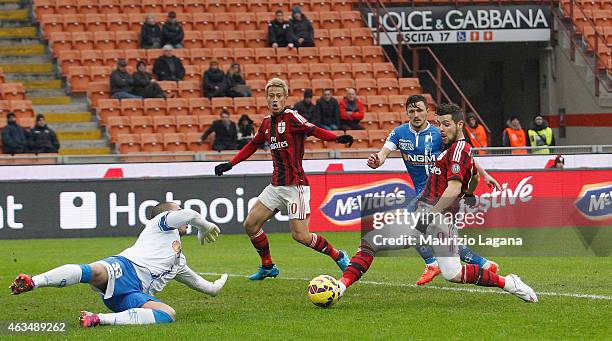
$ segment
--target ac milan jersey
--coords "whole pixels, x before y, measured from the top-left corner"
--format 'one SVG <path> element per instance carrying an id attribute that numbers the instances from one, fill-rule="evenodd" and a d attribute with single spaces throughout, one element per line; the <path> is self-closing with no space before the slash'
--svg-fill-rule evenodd
<path id="1" fill-rule="evenodd" d="M 425 188 L 421 196 L 420 200 L 432 205 L 436 204 L 446 189 L 449 181 L 456 180 L 462 183 L 461 193 L 459 199 L 467 191 L 471 178 L 475 172 L 475 167 L 473 158 L 471 154 L 471 146 L 463 139 L 455 142 L 438 156 L 430 172 Z"/>
<path id="2" fill-rule="evenodd" d="M 269 143 L 274 167 L 271 184 L 275 186 L 302 185 L 308 185 L 308 181 L 304 173 L 302 163 L 304 152 L 304 146 L 306 137 L 311 134 L 316 127 L 308 121 L 296 111 L 291 109 L 285 108 L 283 112 L 277 115 L 271 115 L 265 116 L 256 135 L 252 141 L 255 145 L 259 146 L 263 145 L 266 141 Z"/>

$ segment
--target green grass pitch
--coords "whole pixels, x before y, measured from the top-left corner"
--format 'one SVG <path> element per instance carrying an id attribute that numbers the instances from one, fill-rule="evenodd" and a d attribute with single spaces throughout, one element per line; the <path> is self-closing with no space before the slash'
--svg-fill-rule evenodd
<path id="1" fill-rule="evenodd" d="M 13 297 L 7 287 L 19 272 L 35 274 L 66 263 L 87 263 L 118 253 L 133 243 L 136 238 L 110 238 L 0 241 L 1 256 L 0 265 L 0 309 L 2 321 L 64 321 L 70 325 L 66 333 L 16 335 L 18 339 L 74 339 L 205 339 L 412 339 L 417 340 L 440 339 L 531 339 L 535 340 L 584 339 L 596 340 L 609 339 L 612 334 L 612 285 L 612 262 L 610 257 L 500 257 L 495 259 L 501 266 L 502 274 L 517 273 L 541 295 L 538 304 L 528 304 L 511 295 L 501 294 L 492 289 L 446 283 L 440 276 L 426 288 L 418 288 L 413 285 L 423 268 L 423 262 L 417 257 L 379 257 L 361 282 L 351 287 L 344 298 L 330 309 L 317 308 L 308 301 L 306 293 L 307 279 L 323 274 L 340 275 L 336 265 L 328 258 L 292 241 L 289 234 L 270 234 L 271 252 L 281 271 L 279 278 L 250 283 L 244 276 L 256 270 L 259 258 L 245 235 L 223 235 L 216 244 L 200 246 L 192 235 L 183 238 L 183 249 L 191 268 L 202 273 L 228 273 L 233 275 L 219 296 L 212 298 L 191 290 L 177 282 L 170 283 L 158 297 L 176 309 L 178 320 L 172 324 L 147 326 L 104 326 L 84 330 L 77 327 L 78 312 L 82 309 L 98 312 L 108 312 L 98 296 L 86 284 L 64 288 L 45 288 Z M 359 238 L 358 233 L 323 233 L 334 245 L 353 253 Z M 7 336 L 6 331 L 0 331 L 0 340 Z M 212 280 L 216 275 L 205 274 L 205 278 Z"/>

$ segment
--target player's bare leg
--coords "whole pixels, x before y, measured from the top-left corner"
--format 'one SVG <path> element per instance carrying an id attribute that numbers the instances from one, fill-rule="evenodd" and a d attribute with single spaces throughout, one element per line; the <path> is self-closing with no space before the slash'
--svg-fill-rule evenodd
<path id="1" fill-rule="evenodd" d="M 86 311 L 81 311 L 79 319 L 80 325 L 84 328 L 94 327 L 100 325 L 136 325 L 149 324 L 170 323 L 176 321 L 176 313 L 174 309 L 168 305 L 162 302 L 152 301 L 148 301 L 139 308 L 130 309 L 122 312 L 105 314 L 101 313 L 96 314 Z"/>
<path id="2" fill-rule="evenodd" d="M 331 257 L 336 263 L 343 272 L 348 265 L 349 261 L 348 255 L 345 251 L 334 248 L 333 245 L 322 236 L 309 231 L 310 220 L 308 216 L 306 219 L 291 219 L 289 223 L 293 239 L 298 242 L 315 250 L 321 253 L 323 253 Z"/>
<path id="3" fill-rule="evenodd" d="M 275 277 L 279 274 L 279 270 L 275 265 L 271 258 L 269 243 L 266 233 L 261 229 L 265 222 L 274 216 L 276 212 L 267 207 L 258 200 L 250 210 L 244 223 L 244 227 L 246 232 L 261 258 L 261 266 L 257 272 L 248 278 L 252 280 L 262 280 L 267 277 Z"/>

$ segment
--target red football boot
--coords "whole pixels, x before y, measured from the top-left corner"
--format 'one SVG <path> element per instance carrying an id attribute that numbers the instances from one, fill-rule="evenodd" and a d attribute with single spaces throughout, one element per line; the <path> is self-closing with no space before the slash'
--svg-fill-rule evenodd
<path id="1" fill-rule="evenodd" d="M 98 315 L 97 314 L 86 311 L 81 311 L 79 319 L 80 326 L 84 328 L 88 328 L 97 326 L 100 324 L 100 320 Z"/>
<path id="2" fill-rule="evenodd" d="M 423 285 L 432 281 L 435 277 L 441 273 L 441 271 L 438 265 L 432 264 L 430 265 L 426 265 L 426 266 L 420 278 L 416 283 L 418 285 Z"/>
<path id="3" fill-rule="evenodd" d="M 19 274 L 11 285 L 10 288 L 12 292 L 13 295 L 18 295 L 24 292 L 32 291 L 34 287 L 34 283 L 29 275 L 23 274 Z"/>

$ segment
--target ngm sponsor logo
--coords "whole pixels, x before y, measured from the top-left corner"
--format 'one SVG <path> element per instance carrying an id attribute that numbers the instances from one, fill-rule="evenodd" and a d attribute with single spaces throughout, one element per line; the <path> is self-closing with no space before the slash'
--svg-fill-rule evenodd
<path id="1" fill-rule="evenodd" d="M 612 218 L 612 181 L 601 183 L 584 185 L 575 203 L 576 208 L 589 220 L 602 220 Z"/>
<path id="2" fill-rule="evenodd" d="M 329 191 L 320 208 L 323 215 L 333 223 L 339 225 L 351 225 L 359 222 L 362 215 L 362 207 L 367 210 L 375 211 L 383 206 L 385 210 L 400 208 L 405 208 L 408 204 L 416 195 L 414 188 L 403 179 L 394 178 L 385 180 L 353 186 L 333 189 Z"/>

